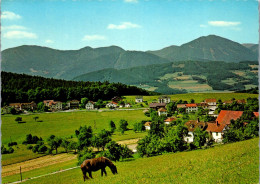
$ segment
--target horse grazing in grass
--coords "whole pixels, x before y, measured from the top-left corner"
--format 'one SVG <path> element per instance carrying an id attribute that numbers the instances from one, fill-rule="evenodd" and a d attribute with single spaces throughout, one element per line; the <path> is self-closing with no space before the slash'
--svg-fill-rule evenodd
<path id="1" fill-rule="evenodd" d="M 101 157 L 97 158 L 85 160 L 81 165 L 81 168 L 83 175 L 84 182 L 87 179 L 89 179 L 86 174 L 87 172 L 89 175 L 89 177 L 93 179 L 92 176 L 92 171 L 99 171 L 97 170 L 101 169 L 101 175 L 102 177 L 104 172 L 107 177 L 107 174 L 105 168 L 108 166 L 113 174 L 117 174 L 117 169 L 116 167 L 108 158 L 104 157 Z"/>

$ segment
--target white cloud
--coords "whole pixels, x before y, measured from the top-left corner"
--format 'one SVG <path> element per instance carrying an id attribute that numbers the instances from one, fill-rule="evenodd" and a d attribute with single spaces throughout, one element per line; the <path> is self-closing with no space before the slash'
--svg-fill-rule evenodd
<path id="1" fill-rule="evenodd" d="M 85 41 L 91 41 L 100 40 L 104 40 L 107 38 L 105 36 L 99 35 L 85 35 L 82 40 Z"/>
<path id="2" fill-rule="evenodd" d="M 49 39 L 45 41 L 45 43 L 49 43 L 50 44 L 54 43 L 54 41 Z"/>
<path id="3" fill-rule="evenodd" d="M 0 28 L 4 31 L 5 30 L 23 30 L 28 29 L 26 27 L 17 25 L 13 25 L 9 26 L 2 26 L 2 28 Z"/>
<path id="4" fill-rule="evenodd" d="M 222 21 L 209 21 L 208 24 L 212 26 L 221 27 L 236 26 L 241 24 L 241 22 L 236 22 Z"/>
<path id="5" fill-rule="evenodd" d="M 124 0 L 124 2 L 129 3 L 138 3 L 138 0 Z"/>
<path id="6" fill-rule="evenodd" d="M 10 31 L 4 34 L 3 35 L 4 38 L 11 39 L 21 39 L 25 38 L 32 39 L 36 39 L 37 37 L 38 36 L 34 33 L 27 32 L 23 31 Z"/>
<path id="7" fill-rule="evenodd" d="M 130 22 L 123 22 L 119 25 L 111 24 L 108 25 L 107 29 L 119 29 L 120 30 L 134 28 L 139 28 L 142 26 L 135 24 L 134 24 Z"/>
<path id="8" fill-rule="evenodd" d="M 5 12 L 2 12 L 1 18 L 3 19 L 7 19 L 12 20 L 19 19 L 22 17 L 20 15 L 16 14 L 13 12 L 7 11 L 3 11 Z"/>

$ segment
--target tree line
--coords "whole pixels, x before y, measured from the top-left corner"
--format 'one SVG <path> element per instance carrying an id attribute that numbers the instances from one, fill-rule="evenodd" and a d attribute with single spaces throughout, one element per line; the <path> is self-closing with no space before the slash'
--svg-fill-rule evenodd
<path id="1" fill-rule="evenodd" d="M 1 72 L 2 78 L 2 89 L 1 93 L 2 97 L 2 106 L 7 105 L 14 102 L 29 102 L 34 101 L 37 103 L 44 100 L 48 99 L 52 99 L 58 101 L 66 101 L 74 99 L 80 100 L 81 98 L 86 97 L 91 100 L 95 101 L 99 99 L 106 100 L 110 100 L 113 96 L 136 95 L 155 95 L 155 92 L 149 92 L 140 88 L 133 86 L 126 85 L 121 83 L 97 82 L 81 82 L 69 81 L 33 76 L 22 74 L 18 74 L 6 72 Z"/>

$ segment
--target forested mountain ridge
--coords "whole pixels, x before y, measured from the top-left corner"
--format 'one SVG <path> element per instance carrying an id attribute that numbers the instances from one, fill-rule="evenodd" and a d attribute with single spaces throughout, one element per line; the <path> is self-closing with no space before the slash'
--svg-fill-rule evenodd
<path id="1" fill-rule="evenodd" d="M 157 94 L 134 86 L 130 86 L 123 84 L 119 83 L 99 82 L 83 82 L 69 81 L 54 79 L 46 78 L 35 76 L 31 76 L 24 74 L 18 74 L 6 72 L 1 72 L 1 78 L 2 88 L 1 92 L 2 106 L 12 102 L 29 102 L 33 101 L 38 102 L 51 99 L 60 101 L 64 102 L 75 99 L 79 100 L 84 97 L 86 97 L 90 100 L 95 101 L 99 99 L 106 100 L 110 100 L 113 96 L 134 95 L 146 95 Z"/>
<path id="2" fill-rule="evenodd" d="M 80 75 L 109 68 L 118 69 L 124 69 L 141 66 L 146 66 L 156 64 L 160 64 L 169 63 L 173 61 L 185 61 L 189 60 L 202 61 L 225 61 L 230 62 L 249 61 L 253 61 L 257 60 L 258 52 L 256 52 L 258 45 L 243 45 L 233 41 L 214 35 L 201 37 L 180 46 L 172 46 L 156 51 L 149 51 L 145 52 L 139 51 L 127 51 L 117 46 L 95 48 L 87 47 L 77 50 L 58 50 L 45 47 L 35 46 L 26 46 L 26 45 L 8 49 L 2 51 L 2 61 L 1 65 L 3 71 L 33 75 L 59 79 L 63 79 L 70 80 Z"/>
<path id="3" fill-rule="evenodd" d="M 212 92 L 217 90 L 220 91 L 232 91 L 248 89 L 258 86 L 258 61 L 247 61 L 236 63 L 229 63 L 221 61 L 210 61 L 206 62 L 198 61 L 181 61 L 179 62 L 174 62 L 170 63 L 136 67 L 128 69 L 123 69 L 119 70 L 113 69 L 106 69 L 85 74 L 74 78 L 75 81 L 103 81 L 118 82 L 126 84 L 138 86 L 148 90 L 166 94 L 170 94 L 190 92 Z"/>

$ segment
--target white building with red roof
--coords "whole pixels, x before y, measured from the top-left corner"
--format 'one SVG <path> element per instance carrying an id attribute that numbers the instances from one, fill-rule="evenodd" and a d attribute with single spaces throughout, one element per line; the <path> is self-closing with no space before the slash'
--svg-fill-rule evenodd
<path id="1" fill-rule="evenodd" d="M 158 114 L 159 116 L 163 115 L 167 116 L 167 110 L 165 108 L 161 108 L 158 110 Z"/>
<path id="2" fill-rule="evenodd" d="M 212 136 L 212 139 L 216 142 L 222 142 L 223 138 L 224 131 L 227 127 L 227 125 L 225 124 L 220 124 L 217 122 L 213 122 L 211 123 L 207 123 L 207 127 L 206 131 Z"/>
<path id="3" fill-rule="evenodd" d="M 198 111 L 198 107 L 197 104 L 193 103 L 195 104 L 186 104 L 186 112 L 188 113 L 193 112 L 197 112 Z"/>

